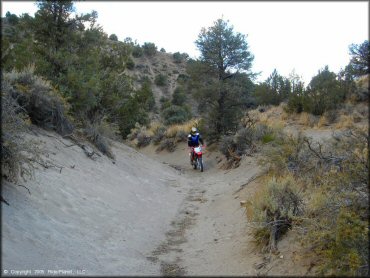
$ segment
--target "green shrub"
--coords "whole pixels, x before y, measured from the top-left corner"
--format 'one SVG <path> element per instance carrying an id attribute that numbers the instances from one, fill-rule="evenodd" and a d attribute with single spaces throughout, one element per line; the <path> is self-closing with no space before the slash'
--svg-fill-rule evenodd
<path id="1" fill-rule="evenodd" d="M 266 144 L 273 141 L 275 139 L 273 134 L 266 134 L 262 137 L 262 141 L 265 145 Z"/>
<path id="2" fill-rule="evenodd" d="M 109 37 L 110 40 L 114 41 L 118 41 L 118 38 L 116 34 L 111 34 Z"/>
<path id="3" fill-rule="evenodd" d="M 133 95 L 119 110 L 119 120 L 118 124 L 120 133 L 124 140 L 130 133 L 132 128 L 134 128 L 137 123 L 141 125 L 145 125 L 149 124 L 149 120 L 148 113 L 142 103 L 139 103 L 137 98 Z"/>
<path id="4" fill-rule="evenodd" d="M 183 87 L 179 86 L 178 88 L 177 86 L 173 94 L 172 99 L 172 104 L 179 106 L 181 106 L 185 103 L 186 99 L 186 95 L 185 91 Z"/>
<path id="5" fill-rule="evenodd" d="M 183 55 L 179 52 L 175 52 L 173 55 L 174 62 L 177 63 L 181 63 L 183 60 Z"/>
<path id="6" fill-rule="evenodd" d="M 166 75 L 162 74 L 158 74 L 157 76 L 156 74 L 155 80 L 155 84 L 158 86 L 166 86 L 167 84 L 167 79 Z"/>
<path id="7" fill-rule="evenodd" d="M 128 58 L 126 62 L 126 65 L 127 69 L 132 70 L 135 68 L 135 64 L 133 60 L 129 57 Z"/>
<path id="8" fill-rule="evenodd" d="M 180 84 L 185 84 L 190 78 L 191 77 L 185 74 L 179 74 L 178 79 L 177 77 L 177 82 Z"/>
<path id="9" fill-rule="evenodd" d="M 146 42 L 145 42 L 142 47 L 144 52 L 147 56 L 151 56 L 155 55 L 157 51 L 157 47 L 154 43 Z"/>
<path id="10" fill-rule="evenodd" d="M 295 94 L 291 94 L 288 99 L 287 104 L 284 108 L 284 111 L 288 113 L 299 113 L 303 112 L 303 105 L 304 99 L 302 95 Z"/>
<path id="11" fill-rule="evenodd" d="M 166 128 L 163 126 L 161 126 L 155 130 L 152 140 L 155 145 L 159 144 L 165 136 Z"/>
<path id="12" fill-rule="evenodd" d="M 144 51 L 143 50 L 139 45 L 137 45 L 133 47 L 132 52 L 133 57 L 138 58 L 142 56 Z"/>
<path id="13" fill-rule="evenodd" d="M 183 123 L 190 119 L 191 115 L 189 113 L 185 108 L 180 106 L 172 105 L 162 111 L 162 118 L 164 119 L 164 123 L 167 125 Z"/>
<path id="14" fill-rule="evenodd" d="M 172 106 L 170 105 L 172 105 L 170 100 L 166 97 L 162 96 L 160 99 L 161 107 L 161 111 L 163 111 L 168 108 Z"/>

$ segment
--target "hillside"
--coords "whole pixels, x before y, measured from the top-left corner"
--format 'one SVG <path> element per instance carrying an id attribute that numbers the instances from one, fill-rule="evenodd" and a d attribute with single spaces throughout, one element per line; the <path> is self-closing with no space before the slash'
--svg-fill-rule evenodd
<path id="1" fill-rule="evenodd" d="M 136 66 L 131 70 L 127 70 L 126 73 L 130 76 L 134 78 L 134 87 L 139 88 L 142 81 L 145 77 L 149 78 L 152 82 L 152 90 L 158 107 L 160 102 L 161 97 L 165 97 L 170 99 L 177 85 L 177 80 L 179 76 L 186 73 L 186 61 L 175 63 L 172 53 L 168 53 L 157 51 L 153 56 L 143 55 L 137 58 L 133 57 L 132 58 Z M 155 81 L 156 76 L 161 74 L 167 77 L 166 85 L 162 86 L 157 85 Z"/>

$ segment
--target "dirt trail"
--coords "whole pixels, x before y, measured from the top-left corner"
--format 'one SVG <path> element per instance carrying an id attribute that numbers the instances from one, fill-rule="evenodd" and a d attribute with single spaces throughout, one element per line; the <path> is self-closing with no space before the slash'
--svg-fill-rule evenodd
<path id="1" fill-rule="evenodd" d="M 191 168 L 185 144 L 180 144 L 174 153 L 163 151 L 158 154 L 153 146 L 139 150 L 144 154 L 176 169 L 190 182 L 190 188 L 174 220 L 171 224 L 171 229 L 166 232 L 166 239 L 154 249 L 148 259 L 161 265 L 161 275 L 177 275 L 232 276 L 281 275 L 291 275 L 295 276 L 314 275 L 310 271 L 310 263 L 299 253 L 300 245 L 296 231 L 291 231 L 278 242 L 279 253 L 271 256 L 262 253 L 255 249 L 248 225 L 244 208 L 240 206 L 240 201 L 249 201 L 260 184 L 255 179 L 261 173 L 261 169 L 258 165 L 258 155 L 244 157 L 239 168 L 227 170 L 219 169 L 223 162 L 222 155 L 216 152 L 209 153 L 204 156 L 205 169 L 203 173 Z M 325 140 L 331 137 L 333 131 L 327 130 L 308 130 L 303 132 L 315 141 Z"/>
<path id="2" fill-rule="evenodd" d="M 171 228 L 166 234 L 166 239 L 152 253 L 149 259 L 161 265 L 161 274 L 166 275 L 258 275 L 256 265 L 261 262 L 261 255 L 253 250 L 248 231 L 244 209 L 240 206 L 241 190 L 247 181 L 257 176 L 260 170 L 254 157 L 246 157 L 239 168 L 231 170 L 220 170 L 217 161 L 221 160 L 222 155 L 215 153 L 209 153 L 204 156 L 205 169 L 203 173 L 199 171 L 192 169 L 188 160 L 187 147 L 182 143 L 174 153 L 163 152 L 156 154 L 153 147 L 147 147 L 141 151 L 145 154 L 170 165 L 182 173 L 191 184 L 187 196 L 181 205 L 180 210 L 172 224 Z M 244 189 L 243 198 L 248 194 Z"/>

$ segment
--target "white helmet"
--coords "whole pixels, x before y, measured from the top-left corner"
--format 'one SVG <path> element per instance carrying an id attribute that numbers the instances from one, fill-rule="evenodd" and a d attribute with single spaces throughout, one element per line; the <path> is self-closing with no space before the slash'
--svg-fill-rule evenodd
<path id="1" fill-rule="evenodd" d="M 191 132 L 191 134 L 195 134 L 197 132 L 197 128 L 196 127 L 192 127 Z"/>

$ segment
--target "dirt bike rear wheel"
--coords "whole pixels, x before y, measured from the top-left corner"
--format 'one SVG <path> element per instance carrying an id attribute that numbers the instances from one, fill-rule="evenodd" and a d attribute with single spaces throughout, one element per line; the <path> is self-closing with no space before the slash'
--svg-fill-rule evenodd
<path id="1" fill-rule="evenodd" d="M 197 169 L 198 159 L 196 158 L 194 158 L 193 165 L 193 169 Z"/>

